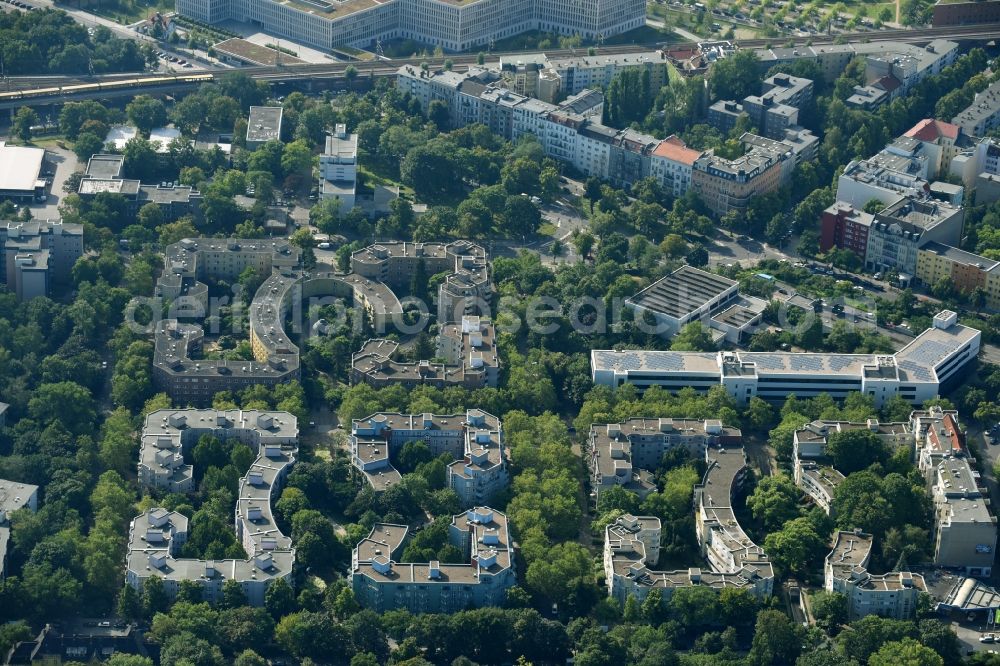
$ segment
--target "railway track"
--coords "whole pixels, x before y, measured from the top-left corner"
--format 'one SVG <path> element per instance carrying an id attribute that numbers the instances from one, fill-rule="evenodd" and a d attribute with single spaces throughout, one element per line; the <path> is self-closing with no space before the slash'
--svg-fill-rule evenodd
<path id="1" fill-rule="evenodd" d="M 457 70 L 463 71 L 478 61 L 478 54 L 457 54 L 448 57 L 430 58 L 407 58 L 367 62 L 306 64 L 275 67 L 247 67 L 236 70 L 221 69 L 190 74 L 160 75 L 113 74 L 90 77 L 68 76 L 12 77 L 7 80 L 8 90 L 0 92 L 0 108 L 8 108 L 18 101 L 56 102 L 72 97 L 96 97 L 103 93 L 120 95 L 129 90 L 153 90 L 167 86 L 178 87 L 203 83 L 229 71 L 240 71 L 258 80 L 274 82 L 314 78 L 319 79 L 344 77 L 347 66 L 353 66 L 360 76 L 392 76 L 402 65 L 420 66 L 424 63 L 436 68 L 449 59 Z M 936 38 L 990 40 L 1000 36 L 1000 23 L 967 26 L 885 31 L 846 34 L 833 38 L 816 36 L 812 37 L 738 40 L 737 45 L 743 48 L 761 48 L 770 45 L 787 44 L 820 46 L 841 41 L 895 41 L 916 42 L 929 41 Z M 618 55 L 668 46 L 682 46 L 693 42 L 655 42 L 601 47 L 596 49 L 597 55 Z M 544 52 L 551 57 L 563 57 L 586 54 L 590 49 L 548 49 Z M 490 53 L 489 60 L 506 57 L 515 57 L 522 52 Z"/>

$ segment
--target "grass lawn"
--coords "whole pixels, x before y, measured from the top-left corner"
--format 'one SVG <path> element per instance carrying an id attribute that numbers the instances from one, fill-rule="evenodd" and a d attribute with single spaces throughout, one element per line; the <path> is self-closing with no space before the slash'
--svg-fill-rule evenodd
<path id="1" fill-rule="evenodd" d="M 557 231 L 557 226 L 549 222 L 543 222 L 539 227 L 536 235 L 541 236 L 554 236 Z"/>

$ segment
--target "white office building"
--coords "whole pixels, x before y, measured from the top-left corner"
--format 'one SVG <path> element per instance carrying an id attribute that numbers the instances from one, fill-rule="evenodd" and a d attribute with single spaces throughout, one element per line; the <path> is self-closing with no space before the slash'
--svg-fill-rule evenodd
<path id="1" fill-rule="evenodd" d="M 739 405 L 745 405 L 754 395 L 772 401 L 781 401 L 791 394 L 801 397 L 812 397 L 824 393 L 841 400 L 852 392 L 867 393 L 879 406 L 896 394 L 914 405 L 938 395 L 942 386 L 961 375 L 961 371 L 980 351 L 981 331 L 958 324 L 956 312 L 943 311 L 934 316 L 933 325 L 893 355 L 726 351 L 714 353 L 629 350 L 591 350 L 592 378 L 595 384 L 616 387 L 626 383 L 634 384 L 640 391 L 650 386 L 659 386 L 673 393 L 687 387 L 703 392 L 721 384 Z"/>

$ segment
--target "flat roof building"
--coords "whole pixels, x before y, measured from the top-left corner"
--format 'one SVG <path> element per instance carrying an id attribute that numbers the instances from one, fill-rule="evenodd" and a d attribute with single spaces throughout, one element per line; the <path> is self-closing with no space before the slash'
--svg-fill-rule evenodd
<path id="1" fill-rule="evenodd" d="M 595 384 L 616 387 L 628 382 L 633 384 L 641 391 L 650 386 L 659 386 L 673 393 L 688 386 L 702 392 L 721 384 L 738 403 L 744 405 L 755 395 L 770 401 L 783 400 L 790 394 L 808 398 L 826 392 L 836 399 L 843 399 L 850 392 L 867 393 L 879 405 L 895 394 L 916 405 L 936 395 L 979 353 L 981 331 L 958 324 L 955 312 L 943 311 L 934 317 L 933 325 L 894 355 L 779 352 L 690 352 L 623 350 L 591 350 L 592 378 Z"/>
<path id="2" fill-rule="evenodd" d="M 743 531 L 732 508 L 733 495 L 740 492 L 746 468 L 745 456 L 742 448 L 717 448 L 713 445 L 705 450 L 707 469 L 702 481 L 694 490 L 696 530 L 701 552 L 710 569 L 693 568 L 675 571 L 655 571 L 659 557 L 661 525 L 657 517 L 624 515 L 606 527 L 603 559 L 605 578 L 609 595 L 621 604 L 631 595 L 642 601 L 652 589 L 660 589 L 666 602 L 676 588 L 703 585 L 716 589 L 733 588 L 744 589 L 760 599 L 773 593 L 774 570 L 765 553 Z"/>
<path id="3" fill-rule="evenodd" d="M 880 575 L 873 575 L 867 571 L 872 545 L 872 535 L 856 531 L 838 531 L 835 535 L 832 550 L 825 558 L 824 575 L 826 591 L 844 594 L 847 598 L 849 619 L 853 620 L 869 615 L 875 615 L 901 620 L 912 618 L 915 614 L 920 595 L 928 590 L 922 574 L 907 572 L 893 572 Z"/>
<path id="4" fill-rule="evenodd" d="M 0 140 L 0 197 L 24 201 L 34 201 L 45 196 L 46 181 L 40 177 L 42 170 L 45 153 L 44 149 L 39 148 L 16 146 L 9 146 L 4 142 Z"/>
<path id="5" fill-rule="evenodd" d="M 0 222 L 0 270 L 9 289 L 16 294 L 20 300 L 29 300 L 36 297 L 49 295 L 55 285 L 69 285 L 72 267 L 83 254 L 83 231 L 81 225 L 56 221 L 30 220 Z"/>
<path id="6" fill-rule="evenodd" d="M 282 107 L 251 106 L 248 119 L 246 142 L 247 150 L 254 150 L 268 141 L 281 140 L 281 132 L 283 111 Z"/>
<path id="7" fill-rule="evenodd" d="M 165 593 L 174 598 L 182 581 L 189 580 L 201 585 L 205 599 L 213 604 L 221 599 L 224 583 L 233 579 L 240 584 L 251 605 L 262 606 L 268 586 L 280 577 L 291 585 L 295 554 L 290 538 L 282 534 L 275 521 L 272 506 L 297 458 L 298 427 L 296 417 L 288 412 L 245 410 L 184 409 L 180 410 L 158 410 L 147 415 L 141 437 L 138 473 L 142 488 L 181 493 L 193 492 L 193 467 L 184 463 L 183 453 L 205 436 L 239 440 L 255 452 L 256 458 L 239 482 L 234 529 L 247 555 L 246 559 L 201 560 L 180 557 L 180 548 L 188 538 L 188 520 L 183 514 L 161 508 L 149 509 L 133 519 L 129 532 L 126 582 L 141 591 L 144 581 L 153 575 L 163 579 Z"/>
<path id="8" fill-rule="evenodd" d="M 379 523 L 374 526 L 369 536 L 355 547 L 352 559 L 351 586 L 360 605 L 380 613 L 403 608 L 411 612 L 452 613 L 472 607 L 501 606 L 505 603 L 508 589 L 516 584 L 513 546 L 505 514 L 485 506 L 477 506 L 453 517 L 448 532 L 449 543 L 460 549 L 465 559 L 463 563 L 446 563 L 435 561 L 414 563 L 400 562 L 409 533 L 408 526 Z"/>
<path id="9" fill-rule="evenodd" d="M 401 480 L 401 476 L 390 461 L 407 442 L 423 441 L 435 456 L 449 454 L 456 460 L 447 467 L 447 483 L 457 494 L 462 506 L 470 507 L 491 501 L 509 485 L 508 459 L 501 422 L 497 417 L 477 409 L 470 409 L 463 415 L 453 415 L 378 413 L 352 422 L 350 444 L 353 464 L 365 477 L 374 490 L 382 492 Z"/>
<path id="10" fill-rule="evenodd" d="M 987 89 L 976 94 L 972 103 L 950 121 L 958 126 L 967 134 L 977 137 L 983 137 L 992 130 L 1000 126 L 1000 81 L 995 81 Z M 993 2 L 994 5 L 1000 5 L 998 2 Z"/>
<path id="11" fill-rule="evenodd" d="M 357 156 L 358 134 L 348 134 L 344 124 L 337 124 L 334 133 L 326 137 L 325 148 L 319 159 L 320 199 L 334 199 L 339 201 L 340 214 L 345 214 L 355 206 L 357 182 Z"/>
<path id="12" fill-rule="evenodd" d="M 637 494 L 641 498 L 656 490 L 650 471 L 658 468 L 665 452 L 681 447 L 693 456 L 702 456 L 710 446 L 737 447 L 743 442 L 740 429 L 725 426 L 718 420 L 706 420 L 635 417 L 621 423 L 592 425 L 589 436 L 589 465 L 591 473 L 593 493 L 599 498 L 601 492 L 616 486 Z"/>

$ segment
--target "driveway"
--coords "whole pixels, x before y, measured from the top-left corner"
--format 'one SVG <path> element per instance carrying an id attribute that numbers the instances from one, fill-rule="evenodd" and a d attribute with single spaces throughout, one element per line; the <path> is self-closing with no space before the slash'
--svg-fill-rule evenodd
<path id="1" fill-rule="evenodd" d="M 48 196 L 45 202 L 32 203 L 29 207 L 34 218 L 55 220 L 60 217 L 58 208 L 61 200 L 66 194 L 63 190 L 63 184 L 79 167 L 77 156 L 70 150 L 61 148 L 53 143 L 45 146 L 46 152 L 43 169 L 54 170 L 54 174 L 51 185 L 48 189 Z"/>

